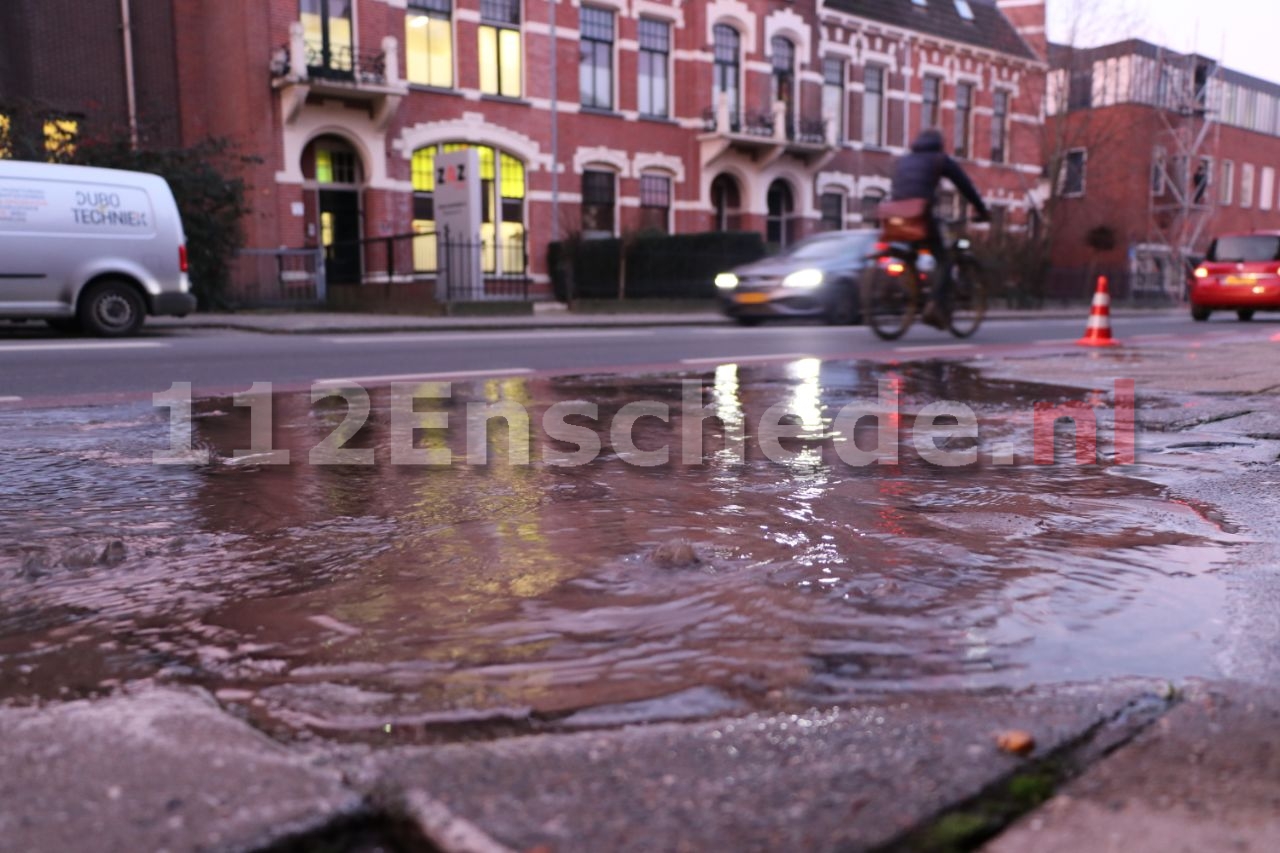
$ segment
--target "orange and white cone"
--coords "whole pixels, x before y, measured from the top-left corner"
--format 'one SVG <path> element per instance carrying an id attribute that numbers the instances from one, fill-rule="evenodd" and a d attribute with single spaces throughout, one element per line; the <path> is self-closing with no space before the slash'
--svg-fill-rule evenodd
<path id="1" fill-rule="evenodd" d="M 1106 276 L 1098 276 L 1097 287 L 1092 303 L 1092 307 L 1084 336 L 1077 341 L 1077 345 L 1096 347 L 1119 346 L 1120 342 L 1112 338 L 1110 319 L 1110 298 L 1108 288 L 1108 280 Z"/>

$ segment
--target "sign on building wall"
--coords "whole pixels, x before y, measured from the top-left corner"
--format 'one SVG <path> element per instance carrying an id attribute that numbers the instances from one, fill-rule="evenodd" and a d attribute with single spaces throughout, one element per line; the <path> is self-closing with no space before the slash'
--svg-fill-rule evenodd
<path id="1" fill-rule="evenodd" d="M 472 299 L 483 293 L 483 276 L 481 262 L 481 188 L 478 153 L 473 147 L 462 150 L 439 154 L 435 160 L 435 210 L 437 230 L 443 267 L 437 282 L 437 300 L 444 301 L 464 295 Z"/>

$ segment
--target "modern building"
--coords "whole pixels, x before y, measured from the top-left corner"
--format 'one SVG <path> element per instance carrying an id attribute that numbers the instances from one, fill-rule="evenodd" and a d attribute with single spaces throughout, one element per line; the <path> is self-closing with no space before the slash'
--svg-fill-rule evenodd
<path id="1" fill-rule="evenodd" d="M 1048 162 L 1055 181 L 1050 209 L 1055 288 L 1061 296 L 1087 289 L 1094 274 L 1107 273 L 1131 295 L 1178 299 L 1182 295 L 1188 266 L 1201 258 L 1216 233 L 1280 228 L 1280 201 L 1276 173 L 1280 165 L 1280 86 L 1227 69 L 1211 58 L 1174 52 L 1143 41 L 1131 40 L 1083 51 L 1053 45 L 1047 105 Z"/>
<path id="2" fill-rule="evenodd" d="M 414 240 L 410 258 L 388 238 L 436 230 L 434 159 L 462 145 L 479 149 L 487 275 L 526 277 L 547 293 L 546 247 L 551 240 L 656 230 L 681 233 L 718 229 L 759 230 L 773 244 L 786 244 L 818 229 L 854 227 L 868 220 L 889 186 L 892 164 L 922 127 L 939 126 L 995 211 L 994 228 L 1022 229 L 1039 200 L 1045 4 L 1020 0 L 478 0 L 179 0 L 131 5 L 163 8 L 173 47 L 159 46 L 141 69 L 137 43 L 127 81 L 115 79 L 131 48 L 122 39 L 110 75 L 85 78 L 114 91 L 135 125 L 168 121 L 182 141 L 226 135 L 261 162 L 248 168 L 254 212 L 246 228 L 251 249 L 331 245 L 330 284 L 380 283 L 382 304 L 421 302 L 431 291 L 436 248 L 431 239 Z M 15 0 L 30 22 L 68 2 Z M 130 0 L 121 0 L 115 19 L 96 30 L 119 38 Z M 68 114 L 80 110 L 81 133 L 91 131 L 92 111 L 64 96 Z M 43 48 L 66 42 L 37 39 L 23 63 L 34 69 Z M 175 91 L 151 93 L 165 79 Z"/>

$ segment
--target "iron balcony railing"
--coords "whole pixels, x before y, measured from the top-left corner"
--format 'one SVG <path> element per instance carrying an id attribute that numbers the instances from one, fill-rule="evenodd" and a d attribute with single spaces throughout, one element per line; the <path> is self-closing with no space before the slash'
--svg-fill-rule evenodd
<path id="1" fill-rule="evenodd" d="M 308 79 L 339 81 L 384 85 L 388 82 L 386 53 L 380 50 L 363 50 L 341 45 L 330 45 L 327 50 L 322 44 L 307 41 L 303 47 L 306 71 Z M 291 43 L 286 43 L 277 52 L 271 68 L 276 77 L 288 75 L 293 66 Z"/>

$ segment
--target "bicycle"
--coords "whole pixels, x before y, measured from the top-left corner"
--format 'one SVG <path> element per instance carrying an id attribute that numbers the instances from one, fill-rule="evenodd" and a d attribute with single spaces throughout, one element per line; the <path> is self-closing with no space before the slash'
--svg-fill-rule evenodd
<path id="1" fill-rule="evenodd" d="M 880 242 L 863 271 L 862 292 L 865 322 L 880 339 L 896 340 L 909 329 L 928 297 L 928 275 L 937 273 L 936 262 L 920 243 Z M 965 236 L 959 236 L 949 242 L 952 282 L 952 309 L 948 330 L 958 338 L 967 338 L 977 331 L 985 316 L 988 289 L 981 265 L 973 253 L 971 243 Z M 947 231 L 964 224 L 964 220 L 946 220 L 941 223 Z"/>

